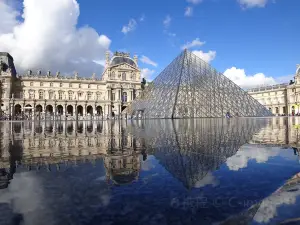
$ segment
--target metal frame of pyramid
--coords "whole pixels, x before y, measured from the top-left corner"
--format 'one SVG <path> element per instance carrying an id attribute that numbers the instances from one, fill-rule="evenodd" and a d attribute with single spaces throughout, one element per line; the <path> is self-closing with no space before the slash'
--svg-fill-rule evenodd
<path id="1" fill-rule="evenodd" d="M 272 113 L 246 92 L 233 82 L 222 74 L 218 72 L 211 66 L 188 50 L 184 50 L 181 54 L 170 63 L 144 91 L 128 108 L 127 113 L 137 117 L 148 118 L 201 118 L 224 117 L 228 112 L 231 116 L 248 117 L 253 117 L 272 116 Z"/>

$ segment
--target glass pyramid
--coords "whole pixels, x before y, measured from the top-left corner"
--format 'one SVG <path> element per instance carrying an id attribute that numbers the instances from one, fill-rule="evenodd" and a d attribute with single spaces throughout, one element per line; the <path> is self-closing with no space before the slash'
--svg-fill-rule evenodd
<path id="1" fill-rule="evenodd" d="M 171 62 L 157 77 L 153 82 L 149 84 L 141 95 L 128 107 L 127 114 L 144 118 L 193 118 L 216 117 L 223 117 L 227 114 L 233 116 L 252 117 L 271 116 L 272 113 L 233 82 L 222 74 L 218 72 L 206 62 L 187 50 L 184 50 L 180 55 Z"/>

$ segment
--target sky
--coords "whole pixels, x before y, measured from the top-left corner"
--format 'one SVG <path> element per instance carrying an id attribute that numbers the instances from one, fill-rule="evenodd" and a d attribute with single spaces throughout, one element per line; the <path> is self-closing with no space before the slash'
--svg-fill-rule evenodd
<path id="1" fill-rule="evenodd" d="M 296 64 L 300 63 L 299 53 L 300 49 L 299 40 L 300 0 L 151 0 L 88 0 L 0 0 L 0 51 L 7 51 L 14 57 L 16 66 L 19 73 L 29 69 L 36 70 L 41 69 L 45 71 L 50 70 L 54 73 L 59 70 L 63 74 L 73 74 L 76 70 L 81 76 L 90 77 L 95 72 L 98 77 L 102 74 L 106 51 L 124 51 L 139 57 L 139 65 L 146 80 L 153 80 L 185 47 L 210 64 L 243 88 L 249 88 L 288 82 L 294 76 L 296 69 Z"/>

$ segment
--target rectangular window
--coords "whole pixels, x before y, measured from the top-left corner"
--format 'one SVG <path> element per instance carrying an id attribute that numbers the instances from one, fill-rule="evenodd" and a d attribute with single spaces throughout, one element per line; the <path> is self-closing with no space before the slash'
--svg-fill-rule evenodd
<path id="1" fill-rule="evenodd" d="M 29 94 L 29 99 L 34 99 L 34 94 L 35 93 L 31 92 Z"/>
<path id="2" fill-rule="evenodd" d="M 43 91 L 40 91 L 39 94 L 39 99 L 43 99 L 44 98 L 44 94 Z"/>
<path id="3" fill-rule="evenodd" d="M 59 99 L 62 100 L 62 96 L 63 96 L 62 92 L 59 92 Z"/>
<path id="4" fill-rule="evenodd" d="M 115 101 L 115 93 L 112 93 L 112 101 Z"/>
<path id="5" fill-rule="evenodd" d="M 49 92 L 49 99 L 53 99 L 54 94 L 52 93 L 54 92 Z"/>
<path id="6" fill-rule="evenodd" d="M 92 93 L 89 92 L 88 95 L 88 100 L 91 100 Z"/>
<path id="7" fill-rule="evenodd" d="M 69 92 L 69 100 L 72 100 L 73 94 L 72 92 Z"/>

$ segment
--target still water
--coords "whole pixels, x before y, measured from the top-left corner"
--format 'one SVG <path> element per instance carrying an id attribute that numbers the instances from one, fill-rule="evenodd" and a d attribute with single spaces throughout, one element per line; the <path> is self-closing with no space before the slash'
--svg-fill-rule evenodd
<path id="1" fill-rule="evenodd" d="M 238 224 L 300 224 L 300 158 L 299 154 L 300 118 L 241 118 L 237 119 L 154 120 L 140 121 L 64 122 L 0 122 L 1 141 L 0 152 L 0 224 L 53 225 L 83 225 L 106 224 L 110 225 L 125 224 Z"/>

